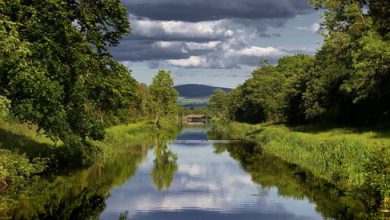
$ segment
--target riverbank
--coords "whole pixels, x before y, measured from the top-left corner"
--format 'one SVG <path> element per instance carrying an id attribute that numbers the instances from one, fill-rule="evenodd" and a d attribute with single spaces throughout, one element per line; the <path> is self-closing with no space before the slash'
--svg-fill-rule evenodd
<path id="1" fill-rule="evenodd" d="M 322 128 L 319 126 L 304 126 L 292 128 L 281 125 L 265 124 L 255 125 L 251 125 L 239 123 L 232 123 L 228 124 L 217 124 L 211 132 L 211 136 L 220 134 L 218 138 L 239 139 L 256 142 L 262 146 L 263 150 L 276 156 L 290 163 L 296 164 L 317 176 L 322 178 L 351 194 L 357 191 L 363 191 L 367 193 L 357 195 L 370 196 L 365 198 L 358 198 L 368 202 L 368 205 L 374 205 L 383 201 L 385 197 L 389 197 L 390 191 L 390 130 L 359 130 L 348 128 Z M 373 198 L 370 202 L 367 198 Z"/>
<path id="2" fill-rule="evenodd" d="M 4 210 L 8 210 L 10 205 L 16 203 L 22 197 L 30 197 L 32 191 L 36 192 L 39 187 L 36 183 L 44 181 L 48 177 L 54 177 L 63 175 L 67 175 L 84 167 L 72 166 L 72 158 L 68 156 L 73 149 L 69 147 L 65 147 L 60 141 L 55 142 L 49 139 L 40 132 L 36 133 L 36 127 L 30 125 L 11 122 L 9 123 L 1 122 L 0 129 L 0 215 Z M 179 131 L 179 127 L 174 119 L 162 118 L 162 128 L 156 128 L 153 122 L 146 120 L 131 124 L 111 127 L 106 129 L 106 138 L 102 141 L 89 141 L 94 150 L 97 154 L 91 157 L 91 165 L 101 165 L 106 164 L 121 155 L 131 155 L 138 154 L 139 151 L 146 152 L 145 149 L 153 147 L 156 139 L 163 140 L 167 140 L 172 139 Z"/>

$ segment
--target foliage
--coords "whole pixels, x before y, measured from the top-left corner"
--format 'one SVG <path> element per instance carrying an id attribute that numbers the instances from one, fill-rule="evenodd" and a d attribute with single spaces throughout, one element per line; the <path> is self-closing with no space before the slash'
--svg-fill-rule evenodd
<path id="1" fill-rule="evenodd" d="M 318 122 L 328 122 L 332 120 L 333 124 L 359 126 L 388 125 L 390 121 L 390 65 L 390 37 L 387 16 L 390 10 L 390 4 L 383 1 L 350 1 L 328 0 L 311 0 L 313 5 L 324 10 L 324 20 L 322 25 L 325 42 L 318 52 L 312 57 L 304 55 L 290 55 L 279 59 L 278 63 L 274 66 L 264 63 L 252 73 L 252 77 L 229 94 L 225 100 L 220 99 L 220 105 L 214 102 L 219 100 L 211 98 L 215 107 L 219 106 L 220 110 L 213 109 L 214 117 L 250 123 L 269 122 L 283 122 L 296 125 Z M 227 111 L 226 106 L 230 106 Z"/>
<path id="2" fill-rule="evenodd" d="M 0 182 L 1 188 L 6 187 L 12 184 L 14 189 L 19 189 L 23 187 L 29 183 L 31 177 L 44 171 L 46 167 L 46 163 L 45 160 L 39 159 L 37 158 L 31 161 L 24 155 L 20 155 L 4 149 L 0 149 Z"/>
<path id="3" fill-rule="evenodd" d="M 242 85 L 240 86 L 231 93 L 229 103 L 229 112 L 230 118 L 240 122 L 257 123 L 268 121 L 274 121 L 278 119 L 278 101 L 280 100 L 275 97 L 280 92 L 282 83 L 284 80 L 283 76 L 279 73 L 275 67 L 265 62 L 261 66 L 252 72 L 252 78 L 248 80 Z"/>
<path id="4" fill-rule="evenodd" d="M 390 4 L 383 1 L 362 1 L 312 0 L 313 4 L 325 10 L 323 27 L 327 30 L 325 37 L 325 43 L 316 56 L 316 68 L 312 71 L 314 76 L 309 85 L 310 89 L 306 93 L 308 101 L 306 105 L 308 117 L 327 116 L 351 124 L 370 124 L 389 120 L 388 113 L 390 107 L 387 101 L 390 97 L 389 88 L 389 60 L 390 41 L 389 29 L 384 27 L 389 20 L 385 17 L 390 8 Z"/>
<path id="5" fill-rule="evenodd" d="M 153 182 L 159 191 L 163 190 L 165 188 L 169 188 L 173 181 L 174 175 L 178 168 L 177 161 L 177 155 L 170 151 L 167 146 L 166 143 L 161 143 L 160 141 L 156 140 L 155 151 L 155 156 L 154 165 L 151 174 L 150 174 Z"/>
<path id="6" fill-rule="evenodd" d="M 2 96 L 0 96 L 0 120 L 4 121 L 8 118 L 10 113 L 9 111 L 10 105 L 10 101 L 4 97 Z"/>
<path id="7" fill-rule="evenodd" d="M 277 156 L 290 163 L 294 163 L 316 175 L 353 194 L 358 191 L 357 195 L 363 196 L 362 200 L 365 200 L 364 196 L 375 199 L 375 201 L 367 200 L 376 204 L 366 204 L 370 206 L 377 205 L 381 202 L 384 197 L 389 196 L 389 186 L 390 150 L 388 147 L 390 144 L 389 131 L 375 131 L 355 130 L 350 128 L 338 129 L 333 128 L 329 130 L 319 127 L 309 126 L 290 128 L 279 125 L 252 125 L 237 123 L 232 123 L 232 125 L 224 126 L 225 130 L 218 130 L 218 132 L 226 132 L 222 134 L 228 138 L 232 135 L 241 135 L 240 139 L 248 140 L 260 144 L 264 151 Z"/>
<path id="8" fill-rule="evenodd" d="M 174 87 L 174 83 L 170 72 L 166 71 L 160 70 L 155 77 L 154 77 L 149 89 L 153 107 L 152 107 L 155 118 L 155 125 L 159 125 L 160 118 L 164 116 L 176 115 L 177 116 L 179 108 L 177 103 L 178 93 Z"/>
<path id="9" fill-rule="evenodd" d="M 227 93 L 224 91 L 220 89 L 215 89 L 208 103 L 208 108 L 210 112 L 213 117 L 226 120 L 229 119 L 229 107 L 230 101 Z"/>
<path id="10" fill-rule="evenodd" d="M 98 113 L 107 112 L 111 114 L 119 114 L 118 110 L 125 109 L 134 96 L 135 81 L 129 76 L 127 69 L 111 58 L 107 47 L 117 45 L 121 36 L 130 32 L 129 23 L 125 9 L 119 1 L 104 0 L 98 3 L 87 1 L 58 1 L 54 0 L 36 1 L 19 1 L 15 0 L 7 1 L 1 0 L 0 5 L 0 94 L 11 101 L 11 110 L 15 117 L 23 122 L 35 124 L 53 139 L 59 138 L 70 147 L 85 145 L 86 138 L 99 139 L 104 138 L 103 125 Z M 89 148 L 81 151 L 89 151 Z"/>
<path id="11" fill-rule="evenodd" d="M 279 106 L 279 110 L 280 116 L 282 120 L 289 124 L 301 124 L 306 122 L 307 120 L 305 113 L 305 99 L 304 94 L 306 90 L 306 84 L 310 78 L 310 76 L 307 70 L 309 69 L 313 62 L 313 57 L 306 55 L 295 55 L 293 56 L 287 56 L 280 58 L 276 67 L 281 74 L 286 77 L 285 82 L 283 83 L 281 91 L 278 97 L 280 99 Z"/>
<path id="12" fill-rule="evenodd" d="M 148 150 L 157 142 L 164 143 L 168 140 L 174 139 L 178 132 L 176 124 L 171 124 L 171 128 L 160 130 L 156 129 L 152 122 L 145 121 L 133 124 L 116 126 L 106 129 L 107 136 L 104 141 L 94 141 L 93 144 L 103 152 L 100 158 L 94 158 L 95 162 L 92 166 L 82 169 L 62 169 L 57 173 L 51 173 L 45 172 L 45 176 L 38 175 L 42 170 L 47 171 L 46 160 L 40 159 L 27 159 L 43 152 L 45 145 L 38 145 L 44 143 L 48 145 L 53 143 L 43 136 L 37 136 L 34 130 L 22 125 L 9 124 L 6 128 L 16 133 L 22 131 L 26 133 L 25 139 L 16 141 L 24 144 L 25 148 L 18 148 L 30 156 L 21 156 L 19 152 L 14 153 L 7 150 L 0 150 L 0 167 L 3 162 L 8 166 L 6 171 L 15 174 L 14 178 L 23 180 L 20 185 L 15 185 L 15 182 L 7 181 L 9 185 L 5 192 L 0 190 L 0 218 L 25 219 L 51 219 L 55 217 L 63 219 L 96 219 L 105 206 L 104 202 L 108 195 L 108 191 L 113 187 L 122 184 L 128 179 L 135 174 L 138 166 L 148 154 Z M 158 169 L 161 178 L 168 179 L 162 175 L 173 175 Z M 33 141 L 25 141 L 29 136 Z M 1 176 L 5 169 L 0 168 Z M 75 161 L 69 157 L 70 162 Z"/>
<path id="13" fill-rule="evenodd" d="M 180 115 L 208 115 L 209 113 L 209 109 L 207 107 L 203 107 L 191 108 L 181 107 L 180 111 Z"/>
<path id="14" fill-rule="evenodd" d="M 253 182 L 258 183 L 261 187 L 261 192 L 267 192 L 268 189 L 277 188 L 278 195 L 291 197 L 299 200 L 306 199 L 316 204 L 316 211 L 320 212 L 324 218 L 337 219 L 369 219 L 374 217 L 376 213 L 376 209 L 365 204 L 368 199 L 357 196 L 352 196 L 347 194 L 336 186 L 316 176 L 297 165 L 286 162 L 275 156 L 264 151 L 262 145 L 253 144 L 231 143 L 230 145 L 222 144 L 214 146 L 218 152 L 227 151 L 231 157 L 237 160 L 245 171 L 251 175 Z M 363 192 L 357 192 L 358 195 Z"/>

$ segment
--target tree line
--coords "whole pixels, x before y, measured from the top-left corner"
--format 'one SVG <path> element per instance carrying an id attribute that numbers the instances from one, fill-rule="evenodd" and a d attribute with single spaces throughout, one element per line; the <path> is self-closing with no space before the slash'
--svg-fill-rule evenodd
<path id="1" fill-rule="evenodd" d="M 17 121 L 35 125 L 53 140 L 60 140 L 67 146 L 79 146 L 83 153 L 89 147 L 88 140 L 102 140 L 104 136 L 104 128 L 115 124 L 129 122 L 143 118 L 154 118 L 156 126 L 161 117 L 177 114 L 177 106 L 176 102 L 177 94 L 173 87 L 173 81 L 168 71 L 160 71 L 149 87 L 136 81 L 125 66 L 113 59 L 108 48 L 118 45 L 121 38 L 131 32 L 130 24 L 125 8 L 119 0 L 86 1 L 62 0 L 25 1 L 15 0 L 0 0 L 0 100 L 1 112 L 5 112 L 5 105 Z"/>
<path id="2" fill-rule="evenodd" d="M 302 55 L 291 55 L 280 58 L 275 66 L 263 60 L 258 67 L 252 73 L 252 77 L 231 92 L 216 91 L 209 102 L 210 113 L 216 118 L 251 123 L 270 122 L 282 122 L 295 125 L 319 122 L 329 122 L 343 125 L 358 126 L 387 125 L 390 121 L 390 25 L 390 2 L 375 0 L 347 0 L 343 1 L 335 0 L 312 0 L 311 4 L 315 7 L 324 10 L 322 29 L 324 43 L 314 56 Z"/>

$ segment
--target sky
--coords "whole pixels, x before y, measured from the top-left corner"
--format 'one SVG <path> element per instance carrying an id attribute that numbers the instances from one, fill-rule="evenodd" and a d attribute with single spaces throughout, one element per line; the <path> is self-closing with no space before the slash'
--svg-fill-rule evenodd
<path id="1" fill-rule="evenodd" d="M 149 84 L 158 70 L 171 70 L 176 85 L 185 84 L 203 84 L 233 88 L 242 83 L 251 76 L 251 72 L 259 63 L 260 59 L 268 59 L 272 64 L 276 62 L 279 57 L 291 54 L 313 54 L 321 46 L 323 39 L 319 32 L 321 20 L 320 12 L 311 8 L 306 0 L 122 0 L 128 11 L 132 32 L 121 40 L 120 45 L 111 49 L 114 58 L 127 66 L 138 81 Z"/>

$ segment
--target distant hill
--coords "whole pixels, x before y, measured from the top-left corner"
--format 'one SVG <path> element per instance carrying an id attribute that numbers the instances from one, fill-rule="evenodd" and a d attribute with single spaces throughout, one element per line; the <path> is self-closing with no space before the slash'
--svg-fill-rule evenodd
<path id="1" fill-rule="evenodd" d="M 193 98 L 206 98 L 210 97 L 213 93 L 213 91 L 217 89 L 221 89 L 227 92 L 231 91 L 233 89 L 220 87 L 215 87 L 206 85 L 192 84 L 187 84 L 185 85 L 181 85 L 175 86 L 175 89 L 179 92 L 179 96 L 190 99 Z"/>

